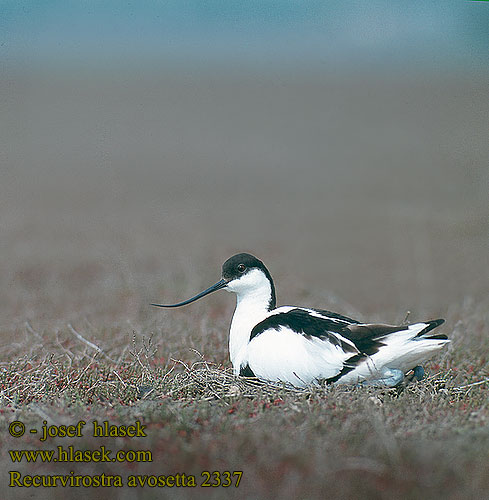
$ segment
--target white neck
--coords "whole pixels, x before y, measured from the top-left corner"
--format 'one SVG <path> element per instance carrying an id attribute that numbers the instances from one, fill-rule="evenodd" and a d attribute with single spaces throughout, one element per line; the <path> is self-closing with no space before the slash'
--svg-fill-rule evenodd
<path id="1" fill-rule="evenodd" d="M 269 315 L 269 307 L 272 294 L 271 284 L 263 273 L 258 270 L 253 270 L 239 280 L 228 285 L 228 290 L 237 294 L 237 302 L 236 307 L 231 324 L 229 342 L 230 357 L 235 373 L 239 373 L 240 366 L 246 356 L 246 347 L 249 341 L 252 329 L 259 322 Z"/>

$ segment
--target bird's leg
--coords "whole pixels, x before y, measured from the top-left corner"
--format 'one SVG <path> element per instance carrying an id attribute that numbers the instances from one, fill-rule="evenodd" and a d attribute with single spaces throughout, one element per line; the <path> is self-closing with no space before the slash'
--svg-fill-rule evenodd
<path id="1" fill-rule="evenodd" d="M 413 370 L 415 378 L 419 381 L 423 379 L 425 374 L 424 368 L 422 366 L 418 365 Z"/>
<path id="2" fill-rule="evenodd" d="M 406 382 L 409 383 L 413 381 L 415 378 L 418 382 L 419 381 L 423 379 L 425 374 L 424 370 L 422 366 L 418 365 L 411 370 L 406 374 Z"/>
<path id="3" fill-rule="evenodd" d="M 362 382 L 362 385 L 377 387 L 394 387 L 401 383 L 404 379 L 404 373 L 400 369 L 390 368 L 384 367 L 381 371 L 381 378 Z"/>

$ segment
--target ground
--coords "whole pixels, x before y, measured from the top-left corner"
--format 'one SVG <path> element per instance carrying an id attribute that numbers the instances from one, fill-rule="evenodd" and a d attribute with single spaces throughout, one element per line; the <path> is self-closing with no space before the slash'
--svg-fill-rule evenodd
<path id="1" fill-rule="evenodd" d="M 207 472 L 219 471 L 222 484 L 227 482 L 225 471 L 243 471 L 239 485 L 205 488 L 209 498 L 489 498 L 489 411 L 487 395 L 489 376 L 489 315 L 488 274 L 489 194 L 488 88 L 483 77 L 423 74 L 271 75 L 207 74 L 64 74 L 22 70 L 3 78 L 0 92 L 5 105 L 0 194 L 0 293 L 2 476 L 5 498 L 175 498 L 201 497 L 201 487 L 168 487 L 128 486 L 128 476 L 194 475 L 200 486 Z M 428 377 L 401 390 L 333 386 L 294 391 L 233 378 L 228 358 L 227 335 L 235 298 L 221 291 L 182 309 L 163 311 L 148 304 L 183 300 L 220 279 L 220 264 L 238 250 L 254 253 L 266 263 L 276 281 L 278 303 L 326 308 L 363 320 L 397 323 L 445 317 L 446 323 L 440 328 L 453 342 L 425 365 Z M 54 450 L 72 445 L 77 450 L 151 450 L 152 462 L 14 463 L 8 450 Z M 8 488 L 10 470 L 27 475 L 121 475 L 124 488 Z M 93 420 L 120 426 L 143 425 L 145 437 L 93 437 Z M 83 436 L 41 438 L 44 420 L 53 433 L 84 420 Z M 9 434 L 9 423 L 23 422 L 26 432 L 18 438 Z"/>

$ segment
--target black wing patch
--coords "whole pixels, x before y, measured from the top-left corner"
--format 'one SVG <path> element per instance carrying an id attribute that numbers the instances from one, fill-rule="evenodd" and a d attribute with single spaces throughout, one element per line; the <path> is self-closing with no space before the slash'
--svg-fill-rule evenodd
<path id="1" fill-rule="evenodd" d="M 343 333 L 345 337 L 352 341 L 361 352 L 368 355 L 372 355 L 376 353 L 383 344 L 382 339 L 387 336 L 398 331 L 405 330 L 407 326 L 396 326 L 381 324 L 356 324 L 354 325 L 349 325 Z"/>
<path id="2" fill-rule="evenodd" d="M 286 312 L 272 315 L 256 325 L 251 332 L 250 341 L 267 330 L 271 329 L 278 330 L 283 326 L 307 337 L 324 339 L 335 345 L 339 346 L 346 352 L 356 353 L 358 351 L 350 344 L 340 338 L 350 324 L 346 317 L 341 317 L 332 316 L 331 318 L 314 316 L 307 310 L 297 308 Z M 320 314 L 325 314 L 325 311 L 321 311 Z"/>
<path id="3" fill-rule="evenodd" d="M 443 319 L 435 319 L 437 320 L 432 320 L 424 322 L 427 324 L 427 325 L 425 329 L 418 333 L 416 337 L 420 337 L 424 336 L 432 330 L 437 327 L 444 323 L 446 321 Z M 427 337 L 427 338 L 434 339 L 442 339 L 446 340 L 447 336 L 443 334 L 435 334 Z"/>
<path id="4" fill-rule="evenodd" d="M 323 316 L 344 321 L 345 323 L 356 324 L 360 324 L 360 322 L 358 321 L 338 313 L 333 312 L 326 310 L 314 308 L 310 309 L 312 310 Z"/>

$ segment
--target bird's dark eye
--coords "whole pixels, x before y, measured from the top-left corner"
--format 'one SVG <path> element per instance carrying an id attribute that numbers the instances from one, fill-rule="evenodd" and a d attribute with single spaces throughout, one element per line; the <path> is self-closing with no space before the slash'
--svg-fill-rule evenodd
<path id="1" fill-rule="evenodd" d="M 237 270 L 241 273 L 242 273 L 246 270 L 246 266 L 244 264 L 240 264 L 237 266 Z"/>

